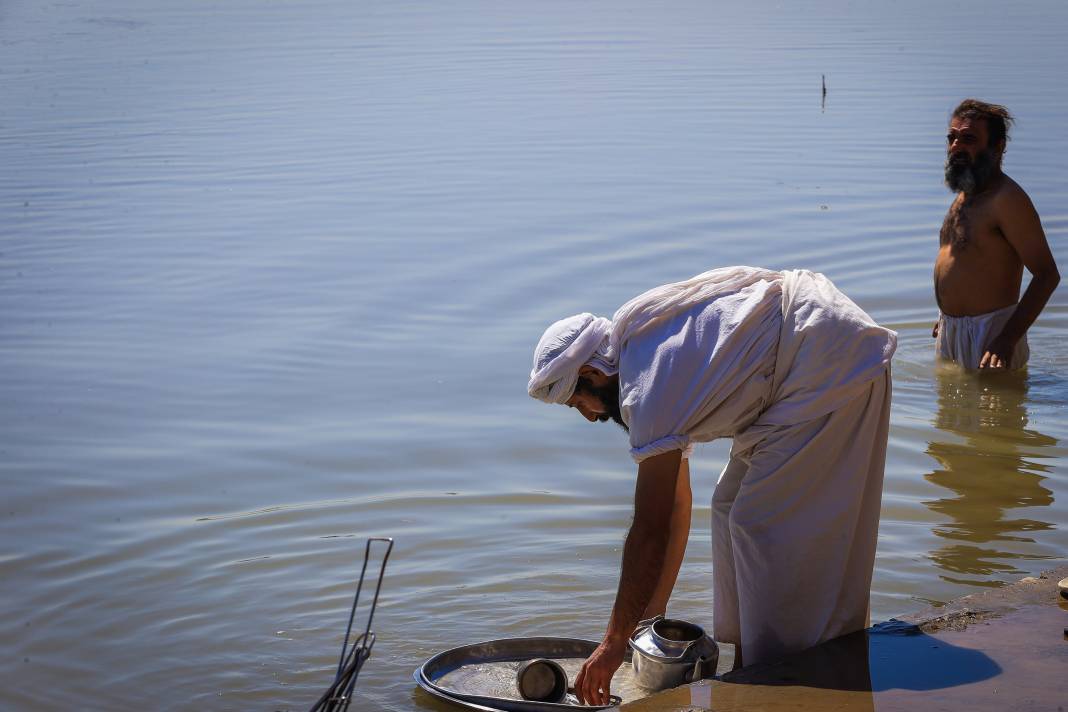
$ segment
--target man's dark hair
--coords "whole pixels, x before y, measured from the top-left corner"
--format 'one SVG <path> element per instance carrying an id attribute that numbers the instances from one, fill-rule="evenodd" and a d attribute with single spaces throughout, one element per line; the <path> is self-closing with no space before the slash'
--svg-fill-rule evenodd
<path id="1" fill-rule="evenodd" d="M 962 101 L 953 112 L 951 118 L 983 119 L 986 123 L 988 131 L 988 146 L 993 147 L 997 146 L 1000 142 L 1008 140 L 1008 128 L 1013 124 L 1015 120 L 1006 107 L 981 101 L 973 98 L 969 98 Z"/>

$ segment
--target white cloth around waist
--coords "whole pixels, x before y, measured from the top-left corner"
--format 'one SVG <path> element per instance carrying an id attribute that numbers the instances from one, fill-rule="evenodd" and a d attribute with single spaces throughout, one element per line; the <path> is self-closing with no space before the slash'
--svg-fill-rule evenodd
<path id="1" fill-rule="evenodd" d="M 936 352 L 940 358 L 954 362 L 967 369 L 978 369 L 983 356 L 991 341 L 999 335 L 1006 324 L 1015 312 L 1017 305 L 1012 305 L 980 315 L 968 316 L 950 316 L 939 312 Z M 1018 369 L 1024 367 L 1029 359 L 1029 347 L 1025 335 L 1017 343 L 1010 361 L 1010 369 Z"/>

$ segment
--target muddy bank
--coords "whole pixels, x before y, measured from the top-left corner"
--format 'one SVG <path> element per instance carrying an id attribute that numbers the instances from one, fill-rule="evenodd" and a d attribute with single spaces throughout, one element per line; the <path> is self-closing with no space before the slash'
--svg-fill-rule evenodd
<path id="1" fill-rule="evenodd" d="M 972 623 L 999 617 L 1029 606 L 1048 606 L 1060 603 L 1066 611 L 1068 602 L 1058 596 L 1057 584 L 1059 580 L 1068 577 L 1068 564 L 1043 573 L 1040 577 L 1027 577 L 1011 585 L 962 597 L 940 607 L 933 606 L 918 612 L 900 617 L 900 620 L 917 625 L 926 633 L 935 633 L 945 630 L 964 630 Z"/>
<path id="2" fill-rule="evenodd" d="M 1057 581 L 1068 576 L 1067 564 L 1036 577 L 1028 577 L 1012 585 L 963 597 L 941 607 L 932 607 L 823 644 L 772 664 L 756 665 L 722 675 L 720 679 L 682 687 L 622 706 L 624 712 L 714 712 L 838 710 L 842 712 L 941 710 L 995 711 L 1012 710 L 1068 710 L 1068 602 L 1058 594 Z"/>

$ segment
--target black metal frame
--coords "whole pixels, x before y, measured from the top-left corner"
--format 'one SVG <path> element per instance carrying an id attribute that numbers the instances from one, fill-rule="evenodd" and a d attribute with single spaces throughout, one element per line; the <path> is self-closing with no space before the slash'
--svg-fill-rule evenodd
<path id="1" fill-rule="evenodd" d="M 393 539 L 386 537 L 372 537 L 367 540 L 363 562 L 355 596 L 352 605 L 334 682 L 313 706 L 310 712 L 345 712 L 351 703 L 352 695 L 360 670 L 370 654 L 375 641 L 375 635 L 371 627 L 378 601 L 386 565 L 393 547 Z M 374 542 L 382 542 L 387 544 L 379 571 L 373 600 L 370 607 L 364 632 L 353 640 L 350 649 L 349 641 L 370 557 L 371 547 Z"/>

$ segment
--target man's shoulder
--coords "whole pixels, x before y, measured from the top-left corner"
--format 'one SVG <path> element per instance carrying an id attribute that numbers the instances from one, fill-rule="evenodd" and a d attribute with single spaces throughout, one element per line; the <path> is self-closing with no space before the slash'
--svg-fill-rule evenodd
<path id="1" fill-rule="evenodd" d="M 994 190 L 993 198 L 995 203 L 1006 206 L 1011 206 L 1014 204 L 1018 204 L 1023 201 L 1030 203 L 1030 199 L 1027 193 L 1016 181 L 1006 174 L 1002 174 L 1001 179 Z"/>

